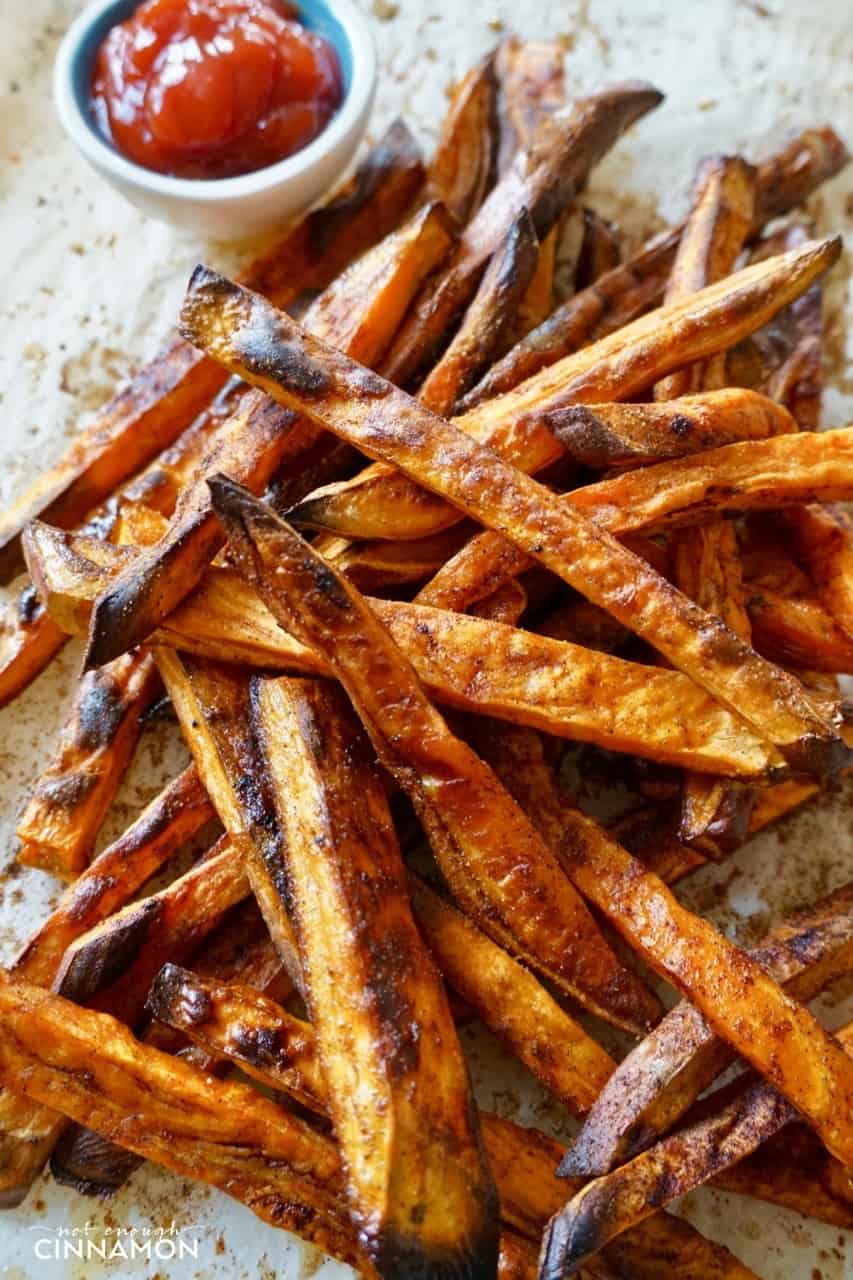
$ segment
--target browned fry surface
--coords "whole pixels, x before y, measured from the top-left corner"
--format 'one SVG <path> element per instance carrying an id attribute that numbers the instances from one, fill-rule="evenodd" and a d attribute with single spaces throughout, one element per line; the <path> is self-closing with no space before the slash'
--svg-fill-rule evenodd
<path id="1" fill-rule="evenodd" d="M 733 715 L 682 674 L 629 662 L 584 647 L 586 635 L 575 645 L 443 610 L 372 598 L 370 603 L 431 692 L 444 704 L 537 727 L 552 733 L 726 775 L 758 776 L 780 761 L 778 756 Z M 184 652 L 255 667 L 328 675 L 330 668 L 324 657 L 283 630 L 254 590 L 229 570 L 210 569 L 199 589 L 161 626 L 155 638 Z M 31 567 L 52 610 L 71 631 L 85 631 L 90 603 L 108 578 L 103 566 L 120 562 L 120 551 L 34 525 L 27 536 Z"/>
<path id="2" fill-rule="evenodd" d="M 623 1026 L 641 1025 L 656 1017 L 657 1003 L 636 976 L 619 963 L 550 851 L 486 765 L 450 729 L 426 697 L 414 670 L 363 598 L 274 513 L 227 480 L 213 482 L 214 500 L 243 573 L 260 588 L 270 607 L 300 636 L 322 652 L 355 704 L 381 760 L 413 800 L 452 891 L 476 921 L 499 942 L 526 959 L 582 1003 Z"/>
<path id="3" fill-rule="evenodd" d="M 429 192 L 442 202 L 459 225 L 464 226 L 478 210 L 491 186 L 495 175 L 495 155 L 497 139 L 496 98 L 497 88 L 494 71 L 494 54 L 489 54 L 468 71 L 453 91 L 434 155 L 430 164 L 427 177 Z"/>
<path id="4" fill-rule="evenodd" d="M 597 1176 L 609 1172 L 622 1159 L 634 1155 L 672 1127 L 694 1101 L 734 1059 L 731 1049 L 716 1037 L 696 1007 L 683 1001 L 625 1058 L 599 1098 L 565 1162 L 565 1171 L 574 1176 Z M 752 953 L 753 959 L 800 1000 L 809 1000 L 834 978 L 848 970 L 853 960 L 853 889 L 848 885 L 776 928 Z"/>
<path id="5" fill-rule="evenodd" d="M 621 547 L 596 521 L 583 519 L 576 506 L 557 501 L 550 492 L 488 451 L 455 426 L 432 415 L 400 391 L 315 340 L 264 301 L 202 268 L 196 274 L 183 309 L 184 330 L 289 407 L 297 408 L 371 454 L 393 462 L 472 516 L 511 535 L 513 541 L 649 642 L 696 682 L 741 714 L 801 768 L 818 773 L 837 767 L 845 753 L 833 727 L 818 715 L 794 679 L 761 659 L 726 628 L 670 587 L 649 566 Z"/>
<path id="6" fill-rule="evenodd" d="M 482 1153 L 467 1071 L 441 981 L 412 917 L 402 861 L 382 782 L 366 738 L 342 691 L 325 682 L 285 679 L 255 682 L 252 692 L 254 720 L 286 840 L 288 902 L 299 945 L 307 1002 L 316 1033 L 329 1105 L 345 1161 L 355 1221 L 382 1275 L 490 1273 L 497 1254 L 496 1198 Z"/>
<path id="7" fill-rule="evenodd" d="M 39 779 L 17 826 L 20 862 L 69 878 L 77 874 L 90 862 L 95 840 L 135 749 L 141 729 L 141 717 L 163 690 L 152 658 L 142 651 L 124 656 L 103 670 L 88 673 L 84 678 L 70 716 L 62 728 L 54 756 Z"/>

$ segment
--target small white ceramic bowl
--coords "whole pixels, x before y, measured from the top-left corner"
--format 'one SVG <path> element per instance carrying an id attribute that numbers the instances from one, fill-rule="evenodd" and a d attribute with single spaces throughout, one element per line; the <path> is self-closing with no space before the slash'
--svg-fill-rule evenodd
<path id="1" fill-rule="evenodd" d="M 63 128 L 92 167 L 146 213 L 204 236 L 227 239 L 251 236 L 280 225 L 318 200 L 347 169 L 366 128 L 376 83 L 376 57 L 369 26 L 350 0 L 297 0 L 300 21 L 330 41 L 338 54 L 344 78 L 344 101 L 326 129 L 307 147 L 272 166 L 241 176 L 218 180 L 180 179 L 151 171 L 129 160 L 99 134 L 89 111 L 90 84 L 97 49 L 110 28 L 131 15 L 141 0 L 95 0 L 74 22 L 61 43 L 54 69 L 54 101 Z"/>

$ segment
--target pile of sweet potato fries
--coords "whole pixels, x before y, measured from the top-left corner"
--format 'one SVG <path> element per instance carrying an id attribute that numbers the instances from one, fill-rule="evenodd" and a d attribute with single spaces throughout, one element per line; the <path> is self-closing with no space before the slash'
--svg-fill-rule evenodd
<path id="1" fill-rule="evenodd" d="M 396 123 L 337 197 L 296 224 L 235 283 L 203 266 L 194 272 L 175 334 L 0 521 L 3 578 L 30 573 L 3 622 L 0 701 L 14 699 L 74 634 L 87 636 L 85 670 L 50 764 L 34 786 L 18 825 L 21 862 L 69 880 L 66 893 L 0 980 L 0 1203 L 18 1205 L 48 1160 L 55 1177 L 91 1194 L 109 1195 L 145 1159 L 213 1185 L 363 1272 L 381 1278 L 746 1280 L 755 1273 L 665 1208 L 705 1182 L 853 1228 L 853 1027 L 830 1035 L 807 1003 L 853 966 L 853 882 L 804 909 L 746 952 L 681 904 L 670 886 L 821 793 L 850 765 L 853 719 L 837 677 L 853 671 L 853 526 L 836 503 L 853 498 L 853 427 L 821 431 L 821 291 L 840 241 L 811 239 L 803 202 L 848 159 L 830 127 L 810 128 L 758 163 L 721 154 L 695 174 L 685 221 L 626 256 L 621 231 L 583 203 L 589 171 L 662 97 L 642 82 L 567 101 L 559 47 L 507 39 L 456 87 L 431 165 Z M 477 1017 L 581 1123 L 571 1148 L 476 1107 L 457 1027 Z M 93 848 L 151 709 L 168 697 L 194 760 L 107 849 Z M 569 794 L 562 764 L 569 745 L 619 775 L 632 800 L 608 828 Z M 222 834 L 185 874 L 167 876 L 179 851 L 214 821 Z M 617 1063 L 578 1010 L 623 1030 L 636 1045 Z M 664 1017 L 657 980 L 682 997 Z"/>

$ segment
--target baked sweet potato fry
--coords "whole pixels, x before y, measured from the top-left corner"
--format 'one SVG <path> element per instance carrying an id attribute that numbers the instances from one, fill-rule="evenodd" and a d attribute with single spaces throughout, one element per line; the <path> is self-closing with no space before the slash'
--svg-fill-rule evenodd
<path id="1" fill-rule="evenodd" d="M 543 1280 L 561 1280 L 576 1273 L 581 1264 L 621 1232 L 745 1157 L 799 1116 L 796 1109 L 766 1082 L 735 1084 L 732 1099 L 722 1106 L 710 1098 L 704 1109 L 711 1112 L 609 1174 L 584 1186 L 549 1224 L 544 1237 L 540 1274 Z M 837 1052 L 853 1049 L 853 1026 L 838 1033 Z"/>
<path id="2" fill-rule="evenodd" d="M 497 89 L 494 66 L 494 53 L 490 53 L 469 70 L 452 92 L 435 153 L 429 167 L 427 178 L 429 194 L 440 200 L 459 226 L 464 227 L 478 211 L 494 181 L 497 139 L 496 97 Z"/>
<path id="3" fill-rule="evenodd" d="M 336 539 L 327 549 L 320 543 L 323 554 L 363 592 L 382 591 L 420 581 L 432 576 L 452 555 L 456 553 L 471 534 L 473 526 L 463 523 L 429 538 L 417 541 L 395 542 L 384 540 L 351 543 Z"/>
<path id="4" fill-rule="evenodd" d="M 143 715 L 161 693 L 162 686 L 153 661 L 145 652 L 125 655 L 107 670 L 89 672 L 84 678 L 70 718 L 64 724 L 53 759 L 39 779 L 17 824 L 19 862 L 72 879 L 90 862 L 94 842 L 138 742 Z"/>
<path id="5" fill-rule="evenodd" d="M 552 1173 L 565 1151 L 558 1142 L 537 1130 L 523 1127 L 483 1110 L 481 1120 L 484 1144 L 498 1188 L 503 1224 L 537 1242 L 547 1219 L 562 1207 L 566 1187 Z M 241 990 L 230 985 L 213 1013 L 203 1012 L 203 1030 L 193 1024 L 192 1011 L 198 986 L 193 974 L 187 980 L 189 1001 L 175 1000 L 169 992 L 161 1008 L 167 1020 L 181 1026 L 193 1039 L 204 1042 L 208 1036 L 238 1062 L 245 1063 L 243 1027 L 253 1027 L 257 1039 L 263 1032 L 271 1048 L 262 1065 L 254 1054 L 256 1077 L 271 1087 L 288 1090 L 294 1071 L 294 1057 L 277 1047 L 279 1032 L 286 1027 L 288 1035 L 295 1035 L 298 1022 L 305 1051 L 297 1060 L 303 1063 L 315 1038 L 312 1026 L 284 1014 L 269 1001 L 252 1000 L 243 1008 Z M 627 1232 L 606 1254 L 607 1263 L 616 1265 L 619 1276 L 658 1280 L 671 1276 L 689 1276 L 699 1280 L 754 1280 L 753 1274 L 741 1266 L 726 1250 L 706 1240 L 686 1224 L 663 1213 Z"/>
<path id="6" fill-rule="evenodd" d="M 641 465 L 682 457 L 745 440 L 754 440 L 796 432 L 797 424 L 785 408 L 766 397 L 747 389 L 729 387 L 680 398 L 676 401 L 634 404 L 577 405 L 552 414 L 550 424 L 561 445 L 577 461 L 599 468 Z"/>
<path id="7" fill-rule="evenodd" d="M 789 1125 L 777 1136 L 764 1143 L 748 1157 L 714 1175 L 713 1184 L 723 1190 L 763 1200 L 848 1231 L 853 1229 L 853 1193 L 848 1170 L 829 1154 L 814 1133 L 804 1125 Z"/>
<path id="8" fill-rule="evenodd" d="M 741 334 L 755 329 L 832 265 L 838 254 L 838 243 L 826 241 L 754 265 L 672 307 L 658 310 L 541 372 L 511 391 L 454 419 L 460 429 L 528 473 L 538 472 L 560 458 L 564 451 L 549 426 L 553 412 L 574 404 L 629 398 L 675 368 L 725 349 Z M 412 479 L 390 473 L 387 467 L 371 467 L 344 485 L 333 486 L 299 505 L 292 514 L 302 522 L 346 536 L 415 538 L 434 532 L 459 518 L 445 502 L 419 491 Z"/>
<path id="9" fill-rule="evenodd" d="M 490 595 L 479 601 L 472 608 L 475 616 L 499 622 L 516 627 L 528 607 L 529 601 L 526 589 L 519 579 L 514 579 L 505 583 Z"/>
<path id="10" fill-rule="evenodd" d="M 528 632 L 437 609 L 371 598 L 370 604 L 437 699 L 446 705 L 531 725 L 554 734 L 725 775 L 756 777 L 781 763 L 781 758 L 742 722 L 682 674 L 608 657 L 581 645 L 570 645 Z M 331 671 L 325 659 L 283 630 L 252 588 L 229 570 L 210 568 L 202 584 L 154 635 L 154 642 L 200 656 L 253 667 L 326 675 Z M 69 632 L 85 633 L 90 605 L 123 555 L 119 549 L 34 524 L 26 537 L 30 567 L 52 612 Z"/>
<path id="11" fill-rule="evenodd" d="M 26 944 L 10 969 L 12 976 L 44 987 L 52 984 L 65 950 L 75 939 L 116 910 L 121 908 L 176 850 L 211 818 L 213 811 L 193 769 L 188 769 L 150 804 L 125 833 L 99 855 L 64 894 L 59 904 Z M 0 1207 L 11 1207 L 23 1201 L 51 1146 L 56 1114 L 4 1089 L 0 1093 Z M 27 1135 L 22 1141 L 15 1135 Z"/>
<path id="12" fill-rule="evenodd" d="M 656 972 L 673 984 L 704 1016 L 714 1031 L 789 1096 L 798 1098 L 797 1104 L 837 1154 L 849 1144 L 850 1084 L 853 1064 L 798 1001 L 780 988 L 756 960 L 727 941 L 709 923 L 683 908 L 663 883 L 590 818 L 575 809 L 560 791 L 556 778 L 541 767 L 534 774 L 516 768 L 512 754 L 503 749 L 497 734 L 482 740 L 501 779 L 538 826 L 579 889 Z"/>
<path id="13" fill-rule="evenodd" d="M 790 594 L 774 590 L 749 580 L 747 584 L 747 606 L 756 649 L 775 661 L 799 667 L 807 664 L 813 670 L 831 673 L 848 673 L 853 671 L 853 642 L 813 593 Z"/>
<path id="14" fill-rule="evenodd" d="M 224 384 L 221 369 L 178 337 L 174 337 L 101 409 L 93 422 L 75 439 L 63 459 L 36 481 L 0 519 L 0 579 L 7 582 L 23 565 L 19 538 L 28 521 L 38 516 L 67 529 L 78 523 L 119 485 L 175 440 Z M 243 274 L 247 282 L 285 306 L 303 290 L 324 288 L 353 258 L 380 239 L 399 222 L 423 182 L 424 170 L 414 141 L 403 124 L 397 121 L 366 158 L 346 192 L 326 206 L 307 215 L 277 244 Z"/>
<path id="15" fill-rule="evenodd" d="M 630 322 L 662 297 L 681 235 L 681 226 L 652 238 L 635 256 L 558 308 L 538 329 L 534 330 L 493 367 L 466 399 L 465 409 L 509 391 L 549 365 Z M 759 231 L 764 224 L 801 204 L 816 188 L 839 172 L 850 158 L 843 142 L 830 127 L 808 129 L 794 137 L 791 142 L 757 166 L 754 231 Z"/>
<path id="16" fill-rule="evenodd" d="M 469 919 L 419 877 L 409 873 L 409 889 L 417 924 L 445 979 L 477 1013 L 483 1021 L 554 1095 L 576 1115 L 586 1113 L 616 1066 L 612 1059 L 553 999 L 533 975 L 476 927 Z"/>
<path id="17" fill-rule="evenodd" d="M 792 534 L 795 553 L 806 569 L 822 602 L 840 628 L 853 639 L 853 522 L 844 510 L 838 507 L 809 504 L 795 507 L 786 512 L 786 521 Z"/>
<path id="18" fill-rule="evenodd" d="M 617 960 L 553 856 L 491 772 L 450 729 L 428 701 L 416 673 L 364 599 L 273 512 L 224 477 L 211 481 L 214 505 L 228 533 L 230 549 L 245 576 L 256 585 L 281 621 L 323 654 L 355 704 L 381 761 L 414 802 L 452 891 L 485 932 L 553 980 L 561 990 L 615 1023 L 631 1027 L 655 1020 L 658 1003 L 637 977 Z"/>
<path id="19" fill-rule="evenodd" d="M 124 1025 L 104 1014 L 88 1010 L 33 986 L 0 976 L 0 1084 L 23 1087 L 28 1097 L 47 1106 L 61 1106 L 66 1115 L 167 1168 L 226 1190 L 274 1225 L 295 1231 L 335 1256 L 364 1268 L 370 1265 L 356 1244 L 339 1202 L 340 1174 L 338 1157 L 332 1142 L 245 1084 L 216 1081 L 185 1062 L 138 1043 Z"/>
<path id="20" fill-rule="evenodd" d="M 249 895 L 249 888 L 238 852 L 224 836 L 204 859 L 164 889 L 127 906 L 73 941 L 66 950 L 51 988 L 57 993 L 78 1002 L 113 1013 L 132 1025 L 140 1016 L 151 981 L 168 958 L 183 959 L 197 943 L 219 924 L 228 910 Z"/>
<path id="21" fill-rule="evenodd" d="M 483 368 L 501 352 L 519 305 L 533 277 L 539 257 L 539 244 L 529 213 L 523 208 L 491 258 L 478 288 L 449 347 L 424 380 L 419 391 L 419 400 L 434 412 L 446 415 L 452 411 L 458 399 L 476 379 Z"/>
<path id="22" fill-rule="evenodd" d="M 601 278 L 619 266 L 622 258 L 622 243 L 618 228 L 591 208 L 585 206 L 582 211 L 583 230 L 575 274 L 575 289 L 580 292 L 593 285 Z"/>
<path id="23" fill-rule="evenodd" d="M 259 392 L 248 393 L 217 433 L 191 484 L 180 494 L 170 526 L 162 538 L 117 577 L 93 608 L 86 665 L 100 666 L 141 641 L 187 594 L 221 545 L 220 525 L 211 512 L 206 477 L 221 470 L 261 493 L 275 472 L 290 460 L 302 459 L 319 437 L 317 427 L 280 408 Z M 303 320 L 311 331 L 369 365 L 375 362 L 392 338 L 418 286 L 452 246 L 453 238 L 444 209 L 436 204 L 425 206 L 401 229 L 391 234 L 340 275 L 309 307 Z"/>
<path id="24" fill-rule="evenodd" d="M 728 275 L 734 268 L 754 221 L 756 170 L 739 156 L 714 156 L 705 160 L 699 167 L 691 198 L 691 207 L 681 237 L 664 297 L 664 304 L 680 301 Z M 725 381 L 725 353 L 719 353 L 709 362 L 691 366 L 671 374 L 655 386 L 655 398 L 664 401 L 723 385 Z"/>
<path id="25" fill-rule="evenodd" d="M 484 266 L 500 244 L 522 207 L 526 207 L 541 241 L 584 182 L 590 170 L 613 145 L 628 127 L 661 102 L 662 94 L 644 82 L 629 82 L 577 101 L 567 113 L 547 121 L 529 152 L 522 152 L 471 220 L 450 263 L 422 290 L 382 366 L 384 375 L 399 385 L 406 385 L 428 364 L 447 331 L 472 298 Z"/>
<path id="26" fill-rule="evenodd" d="M 301 962 L 288 911 L 283 839 L 250 724 L 248 677 L 241 672 L 203 659 L 191 659 L 164 648 L 158 650 L 158 664 L 203 783 L 235 848 L 239 849 L 251 887 L 292 983 L 300 992 L 304 986 Z"/>
<path id="27" fill-rule="evenodd" d="M 714 1034 L 700 1012 L 686 1001 L 678 1004 L 646 1038 L 625 1058 L 599 1096 L 560 1170 L 567 1176 L 595 1177 L 608 1173 L 622 1161 L 637 1154 L 674 1126 L 697 1098 L 734 1060 L 734 1051 Z M 771 932 L 750 956 L 800 1002 L 807 1002 L 853 965 L 853 886 L 846 885 L 805 911 L 800 912 Z"/>
<path id="28" fill-rule="evenodd" d="M 0 612 L 0 707 L 5 706 L 33 682 L 65 644 L 67 637 L 56 625 L 39 601 L 31 584 L 26 585 L 15 600 L 4 603 Z"/>
<path id="29" fill-rule="evenodd" d="M 413 1274 L 441 1277 L 494 1275 L 497 1255 L 497 1201 L 482 1152 L 468 1074 L 442 983 L 413 920 L 400 853 L 382 781 L 367 740 L 343 692 L 327 682 L 285 679 L 253 681 L 251 696 L 254 726 L 285 837 L 289 908 L 299 945 L 305 983 L 304 992 L 315 1032 L 329 1107 L 345 1164 L 354 1221 L 380 1276 L 405 1280 Z"/>
<path id="30" fill-rule="evenodd" d="M 666 584 L 648 565 L 619 545 L 597 522 L 585 519 L 576 505 L 558 501 L 546 488 L 510 466 L 452 424 L 429 413 L 402 392 L 311 337 L 259 298 L 201 267 L 196 273 L 183 310 L 183 329 L 208 350 L 290 407 L 294 407 L 372 455 L 390 460 L 480 522 L 511 536 L 518 548 L 538 560 L 653 645 L 676 666 L 745 719 L 777 746 L 795 767 L 820 774 L 838 767 L 847 753 L 834 728 L 813 708 L 796 680 L 761 659 L 727 629 Z"/>
<path id="31" fill-rule="evenodd" d="M 286 1000 L 293 990 L 254 900 L 248 900 L 229 911 L 222 923 L 192 954 L 192 965 L 202 981 L 224 983 L 241 982 L 244 990 Z M 142 1157 L 108 1140 L 92 1130 L 71 1122 L 53 1147 L 50 1159 L 51 1174 L 58 1183 L 70 1186 L 82 1194 L 108 1197 L 118 1190 L 144 1161 Z M 192 1043 L 181 1033 L 152 1020 L 148 1022 L 141 1036 L 142 1042 L 167 1053 L 176 1053 L 206 1073 L 221 1076 L 228 1074 L 232 1065 L 227 1057 L 210 1053 Z"/>

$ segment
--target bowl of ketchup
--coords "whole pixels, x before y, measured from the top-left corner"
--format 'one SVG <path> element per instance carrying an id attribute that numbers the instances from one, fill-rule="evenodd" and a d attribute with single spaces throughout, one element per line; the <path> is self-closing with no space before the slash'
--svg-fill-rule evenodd
<path id="1" fill-rule="evenodd" d="M 61 122 L 88 162 L 143 211 L 204 235 L 240 239 L 281 225 L 319 199 L 346 171 L 364 133 L 375 89 L 376 60 L 368 25 L 349 0 L 97 0 L 72 24 L 59 50 L 54 73 L 54 95 Z"/>

